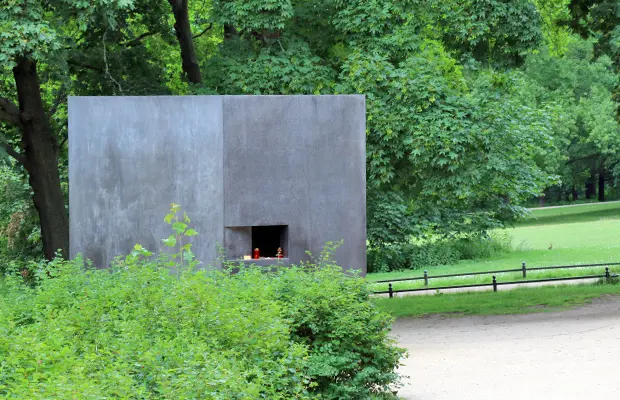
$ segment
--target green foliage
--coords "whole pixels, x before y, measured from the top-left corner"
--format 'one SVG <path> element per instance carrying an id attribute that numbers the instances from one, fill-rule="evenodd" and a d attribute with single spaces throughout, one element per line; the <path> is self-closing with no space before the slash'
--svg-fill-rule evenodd
<path id="1" fill-rule="evenodd" d="M 293 14 L 293 5 L 291 0 L 214 0 L 213 3 L 214 12 L 218 15 L 218 19 L 220 23 L 233 26 L 244 35 L 249 35 L 260 32 L 269 32 L 283 29 Z"/>
<path id="2" fill-rule="evenodd" d="M 14 398 L 74 398 L 134 397 L 143 398 L 257 398 L 262 395 L 272 399 L 304 398 L 304 361 L 306 350 L 289 339 L 288 327 L 277 303 L 266 300 L 263 288 L 252 285 L 252 290 L 235 290 L 221 283 L 231 282 L 222 275 L 186 274 L 178 281 L 166 270 L 130 256 L 114 273 L 81 270 L 79 260 L 69 263 L 56 263 L 38 271 L 40 285 L 35 289 L 25 288 L 11 278 L 3 286 L 1 349 L 3 356 L 0 369 L 0 394 Z M 46 272 L 55 279 L 45 279 Z"/>
<path id="3" fill-rule="evenodd" d="M 267 272 L 264 268 L 235 266 L 240 270 L 195 270 L 181 261 L 190 250 L 177 239 L 194 235 L 185 215 L 181 217 L 179 207 L 174 204 L 165 219 L 171 224 L 177 253 L 162 253 L 156 257 L 138 244 L 127 257 L 117 259 L 110 271 L 91 269 L 79 258 L 70 262 L 57 260 L 33 267 L 35 286 L 25 286 L 19 273 L 10 274 L 0 281 L 0 395 L 9 398 L 93 398 L 310 399 L 355 399 L 388 396 L 399 377 L 394 371 L 403 353 L 388 335 L 392 319 L 379 311 L 369 297 L 369 291 L 363 279 L 346 275 L 323 254 L 316 263 Z"/>
<path id="4" fill-rule="evenodd" d="M 620 68 L 620 4 L 614 0 L 570 0 L 570 20 L 565 22 L 576 32 L 580 34 L 585 38 L 595 38 L 597 42 L 597 52 L 600 54 L 605 54 L 611 57 L 615 62 L 617 72 Z"/>
<path id="5" fill-rule="evenodd" d="M 187 226 L 192 221 L 184 211 L 182 217 L 179 215 L 180 211 L 180 205 L 172 203 L 169 213 L 165 216 L 164 221 L 171 226 L 173 233 L 167 238 L 162 240 L 165 246 L 176 250 L 176 252 L 170 253 L 166 253 L 168 260 L 163 264 L 171 268 L 178 267 L 177 274 L 180 274 L 183 270 L 187 268 L 191 270 L 199 264 L 196 260 L 191 250 L 192 244 L 188 242 L 184 243 L 188 238 L 199 235 L 197 231 Z"/>
<path id="6" fill-rule="evenodd" d="M 308 347 L 307 373 L 315 386 L 310 392 L 326 399 L 358 399 L 390 394 L 394 383 L 399 381 L 395 369 L 403 352 L 393 346 L 395 342 L 388 335 L 392 322 L 377 311 L 368 296 L 369 292 L 363 279 L 344 275 L 340 269 L 329 260 L 329 253 L 323 253 L 317 262 L 279 272 L 279 276 L 274 282 L 278 301 L 285 306 L 285 314 L 291 321 L 291 337 L 296 342 Z"/>
<path id="7" fill-rule="evenodd" d="M 431 3 L 414 1 L 389 2 L 307 0 L 296 2 L 214 2 L 214 21 L 227 29 L 219 54 L 211 59 L 211 70 L 202 93 L 216 92 L 230 94 L 364 93 L 367 100 L 367 163 L 369 218 L 369 237 L 372 242 L 406 242 L 410 235 L 452 234 L 456 232 L 479 232 L 518 218 L 524 211 L 517 205 L 538 193 L 552 180 L 532 161 L 534 152 L 551 145 L 547 135 L 551 117 L 546 112 L 521 104 L 522 82 L 514 75 L 483 70 L 481 77 L 470 77 L 459 60 L 474 57 L 466 64 L 479 69 L 484 65 L 514 65 L 540 41 L 540 21 L 536 8 L 528 1 L 508 2 L 476 0 L 463 5 L 458 2 Z M 248 10 L 266 8 L 264 13 L 252 14 Z M 437 30 L 430 27 L 435 21 L 442 21 Z"/>
<path id="8" fill-rule="evenodd" d="M 0 67 L 11 67 L 15 65 L 15 60 L 20 57 L 31 57 L 36 60 L 44 60 L 58 56 L 57 52 L 62 51 L 67 40 L 64 34 L 64 24 L 68 18 L 74 18 L 75 28 L 84 31 L 95 21 L 102 18 L 113 27 L 116 25 L 116 12 L 133 6 L 133 0 L 112 0 L 81 1 L 63 0 L 57 1 L 53 7 L 48 2 L 37 0 L 7 0 L 7 4 L 3 5 L 3 11 L 0 15 L 0 28 L 2 39 L 0 49 Z"/>
<path id="9" fill-rule="evenodd" d="M 484 42 L 485 52 L 474 55 L 486 65 L 512 65 L 539 41 L 540 31 L 537 10 L 530 2 L 469 1 L 465 6 L 456 2 L 432 3 L 414 1 L 394 2 L 340 1 L 332 3 L 318 0 L 293 2 L 291 21 L 304 21 L 316 29 L 311 30 L 294 23 L 281 24 L 277 12 L 257 16 L 248 14 L 238 2 L 218 2 L 214 8 L 214 19 L 223 25 L 234 25 L 238 34 L 224 39 L 219 56 L 213 58 L 213 71 L 207 85 L 225 94 L 364 93 L 367 100 L 367 157 L 369 236 L 370 242 L 406 242 L 412 233 L 418 236 L 464 232 L 479 232 L 518 218 L 524 211 L 517 206 L 531 196 L 538 195 L 551 180 L 532 160 L 534 152 L 550 143 L 547 136 L 550 117 L 546 113 L 521 104 L 522 81 L 512 75 L 483 71 L 482 77 L 471 79 L 452 51 L 457 49 L 468 58 Z M 430 21 L 442 20 L 439 29 L 430 29 Z M 320 14 L 321 20 L 311 19 L 309 9 Z M 280 8 L 285 9 L 288 3 L 280 1 Z M 235 23 L 229 14 L 234 8 Z M 256 22 L 269 17 L 271 22 Z"/>
<path id="10" fill-rule="evenodd" d="M 593 42 L 573 37 L 569 43 L 566 51 L 560 58 L 544 52 L 531 56 L 525 65 L 524 74 L 529 81 L 529 92 L 533 95 L 538 108 L 547 107 L 552 113 L 552 134 L 555 149 L 541 156 L 538 162 L 551 172 L 556 173 L 562 177 L 564 188 L 560 195 L 591 180 L 593 175 L 610 170 L 620 162 L 620 126 L 615 118 L 619 106 L 613 100 L 613 91 L 620 81 L 620 75 L 614 72 L 611 61 L 606 55 L 595 59 Z"/>
<path id="11" fill-rule="evenodd" d="M 546 113 L 523 104 L 524 81 L 517 75 L 485 73 L 470 81 L 464 78 L 458 65 L 435 43 L 430 43 L 416 56 L 412 56 L 398 67 L 390 63 L 386 55 L 353 54 L 344 66 L 343 77 L 347 83 L 341 90 L 368 93 L 367 102 L 368 127 L 367 150 L 369 202 L 386 197 L 372 191 L 394 191 L 401 200 L 395 207 L 400 207 L 399 215 L 409 214 L 416 228 L 416 235 L 449 234 L 454 232 L 482 231 L 519 217 L 524 212 L 518 205 L 537 193 L 552 180 L 534 165 L 533 154 L 551 144 L 548 135 L 550 120 Z M 378 230 L 371 223 L 387 218 L 373 210 L 388 207 L 369 204 L 370 240 Z"/>
<path id="12" fill-rule="evenodd" d="M 320 58 L 313 55 L 307 45 L 303 42 L 286 41 L 276 44 L 271 47 L 264 47 L 255 52 L 240 52 L 236 46 L 230 43 L 226 44 L 223 50 L 223 56 L 216 57 L 212 60 L 215 72 L 208 79 L 223 92 L 230 94 L 319 94 L 329 87 L 333 81 L 334 72 L 322 64 Z M 284 54 L 281 49 L 286 49 Z M 250 45 L 244 44 L 244 48 Z"/>
<path id="13" fill-rule="evenodd" d="M 180 52 L 167 1 L 134 0 L 59 1 L 9 0 L 0 17 L 0 63 L 6 76 L 0 76 L 0 97 L 16 100 L 9 69 L 17 56 L 26 55 L 37 60 L 46 109 L 51 109 L 59 93 L 62 100 L 51 122 L 60 140 L 67 137 L 65 95 L 226 94 L 313 94 L 358 93 L 366 95 L 367 119 L 368 236 L 372 246 L 407 244 L 412 236 L 428 237 L 478 233 L 519 220 L 526 213 L 521 206 L 544 192 L 558 201 L 602 175 L 608 186 L 620 175 L 617 117 L 620 34 L 617 2 L 606 0 L 512 0 L 380 1 L 272 0 L 189 2 L 189 18 L 204 85 L 190 85 L 181 78 Z M 18 150 L 20 139 L 16 130 L 1 126 L 5 143 Z M 569 27 L 589 39 L 582 42 L 569 35 Z M 66 149 L 60 149 L 61 171 L 66 167 Z"/>
<path id="14" fill-rule="evenodd" d="M 368 273 L 424 269 L 435 266 L 455 264 L 457 261 L 464 260 L 484 259 L 512 251 L 512 245 L 510 237 L 504 233 L 493 233 L 492 235 L 484 234 L 477 234 L 469 236 L 447 239 L 431 240 L 419 242 L 397 243 L 389 243 L 379 246 L 369 248 L 367 258 Z"/>
<path id="15" fill-rule="evenodd" d="M 369 248 L 367 252 L 367 268 L 369 273 L 422 269 L 433 266 L 451 264 L 455 263 L 459 258 L 455 250 L 449 243 L 440 242 L 438 243 L 416 244 L 409 243 L 395 244 L 387 244 L 381 247 Z"/>
<path id="16" fill-rule="evenodd" d="M 538 46 L 542 39 L 541 24 L 541 19 L 537 9 L 530 0 L 473 0 L 459 1 L 449 0 L 437 2 L 427 2 L 429 10 L 428 14 L 431 18 L 429 22 L 439 23 L 447 46 L 468 57 L 484 63 L 501 66 L 520 65 L 528 52 Z"/>
<path id="17" fill-rule="evenodd" d="M 0 210 L 0 275 L 4 274 L 10 265 L 23 263 L 38 259 L 41 251 L 40 231 L 37 214 L 29 198 L 30 194 L 28 183 L 22 172 L 18 170 L 13 164 L 0 162 Z"/>
<path id="18" fill-rule="evenodd" d="M 570 39 L 570 32 L 568 28 L 561 23 L 570 17 L 570 11 L 568 7 L 570 0 L 534 0 L 533 2 L 536 6 L 541 16 L 542 24 L 542 32 L 545 44 L 549 49 L 551 54 L 558 56 L 564 53 Z"/>

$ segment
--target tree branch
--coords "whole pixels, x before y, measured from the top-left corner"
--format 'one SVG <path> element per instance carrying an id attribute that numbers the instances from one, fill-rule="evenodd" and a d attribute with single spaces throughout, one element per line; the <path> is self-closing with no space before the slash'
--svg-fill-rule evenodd
<path id="1" fill-rule="evenodd" d="M 172 8 L 173 9 L 173 13 L 175 12 L 182 7 L 182 0 L 181 1 L 175 0 L 168 0 L 168 1 Z"/>
<path id="2" fill-rule="evenodd" d="M 195 39 L 203 35 L 207 32 L 212 29 L 213 25 L 213 23 L 212 23 L 208 25 L 203 31 L 198 34 L 195 35 L 191 38 Z"/>
<path id="3" fill-rule="evenodd" d="M 59 106 L 62 102 L 65 97 L 65 93 L 64 88 L 62 88 L 57 92 L 55 100 L 48 114 L 48 119 L 52 120 L 52 118 L 56 112 Z"/>
<path id="4" fill-rule="evenodd" d="M 0 97 L 0 120 L 16 127 L 21 128 L 22 124 L 20 117 L 20 112 L 18 107 L 12 102 L 6 98 Z"/>
<path id="5" fill-rule="evenodd" d="M 26 159 L 25 156 L 15 151 L 11 145 L 1 137 L 0 138 L 0 146 L 5 149 L 6 152 L 18 162 L 23 166 L 25 167 L 26 163 Z"/>
<path id="6" fill-rule="evenodd" d="M 83 63 L 73 60 L 68 60 L 67 63 L 71 65 L 84 68 L 103 73 L 104 72 L 103 68 L 98 67 L 90 64 Z"/>
<path id="7" fill-rule="evenodd" d="M 109 79 L 117 85 L 121 94 L 123 94 L 123 90 L 120 83 L 113 77 L 109 71 L 109 66 L 107 60 L 107 53 L 105 39 L 106 41 L 107 30 L 107 28 L 102 37 L 102 47 L 103 53 L 102 51 L 104 66 L 105 64 L 105 73 L 109 78 Z"/>
<path id="8" fill-rule="evenodd" d="M 121 43 L 119 44 L 122 46 L 129 48 L 139 45 L 144 38 L 155 35 L 159 34 L 159 32 L 146 32 L 131 40 Z"/>
<path id="9" fill-rule="evenodd" d="M 586 156 L 580 157 L 573 159 L 568 160 L 567 163 L 567 164 L 571 164 L 575 162 L 580 161 L 587 160 L 599 157 L 600 155 L 599 153 L 595 153 Z"/>
<path id="10" fill-rule="evenodd" d="M 67 141 L 68 139 L 68 135 L 64 137 L 62 141 L 61 141 L 59 145 L 59 149 L 61 149 Z"/>
<path id="11" fill-rule="evenodd" d="M 11 156 L 19 163 L 23 166 L 25 167 L 26 165 L 26 161 L 25 157 L 21 154 L 15 151 L 12 147 L 7 144 L 2 144 L 6 152 Z"/>
<path id="12" fill-rule="evenodd" d="M 608 166 L 607 168 L 608 170 L 613 169 L 616 165 L 620 164 L 620 160 L 618 160 Z"/>

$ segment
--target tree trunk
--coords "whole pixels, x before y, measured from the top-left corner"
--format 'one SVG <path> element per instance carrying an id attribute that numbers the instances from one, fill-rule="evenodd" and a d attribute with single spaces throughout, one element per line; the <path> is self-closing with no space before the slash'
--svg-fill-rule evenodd
<path id="1" fill-rule="evenodd" d="M 202 83 L 202 78 L 193 41 L 193 36 L 189 19 L 188 4 L 188 0 L 169 0 L 170 5 L 171 4 L 175 21 L 174 27 L 179 44 L 182 61 L 182 68 L 185 75 L 189 82 L 196 83 Z"/>
<path id="2" fill-rule="evenodd" d="M 34 204 L 39 214 L 43 247 L 45 257 L 50 260 L 54 258 L 58 250 L 65 259 L 69 257 L 69 221 L 65 206 L 65 200 L 62 192 L 58 167 L 58 142 L 53 132 L 41 98 L 40 86 L 36 68 L 36 61 L 26 58 L 21 58 L 13 70 L 17 92 L 22 126 L 22 146 L 24 153 L 24 161 L 25 167 L 29 174 L 29 182 L 34 193 L 33 198 Z"/>
<path id="3" fill-rule="evenodd" d="M 572 195 L 573 201 L 577 201 L 579 197 L 578 191 L 574 185 L 572 188 Z"/>
<path id="4" fill-rule="evenodd" d="M 605 201 L 605 172 L 602 168 L 599 172 L 598 181 L 598 199 L 601 203 Z"/>
<path id="5" fill-rule="evenodd" d="M 229 40 L 236 36 L 237 35 L 237 31 L 235 27 L 234 26 L 229 24 L 225 24 L 224 27 L 224 38 L 225 40 Z"/>
<path id="6" fill-rule="evenodd" d="M 594 167 L 590 170 L 591 173 L 590 178 L 586 181 L 585 185 L 586 193 L 586 198 L 588 199 L 592 199 L 596 197 L 596 173 Z"/>

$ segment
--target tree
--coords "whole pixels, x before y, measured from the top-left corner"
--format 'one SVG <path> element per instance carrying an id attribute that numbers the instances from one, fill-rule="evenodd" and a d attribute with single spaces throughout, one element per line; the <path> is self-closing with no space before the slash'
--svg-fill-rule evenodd
<path id="1" fill-rule="evenodd" d="M 544 51 L 530 57 L 523 72 L 531 83 L 529 90 L 537 99 L 538 107 L 548 107 L 553 109 L 554 121 L 552 130 L 557 154 L 546 155 L 551 161 L 538 160 L 552 171 L 561 175 L 564 187 L 558 194 L 562 196 L 571 194 L 575 199 L 579 192 L 578 188 L 584 186 L 586 199 L 598 198 L 602 202 L 605 198 L 605 184 L 613 175 L 613 171 L 620 161 L 620 126 L 616 119 L 617 105 L 613 100 L 613 90 L 618 84 L 620 77 L 614 70 L 611 60 L 606 55 L 595 58 L 594 41 L 571 37 L 565 53 L 559 57 Z"/>
<path id="2" fill-rule="evenodd" d="M 39 215 L 45 257 L 52 260 L 58 250 L 63 257 L 68 257 L 69 244 L 68 219 L 58 166 L 60 144 L 57 132 L 52 127 L 51 118 L 61 100 L 56 100 L 52 105 L 46 105 L 43 99 L 39 71 L 50 63 L 62 63 L 62 56 L 70 41 L 69 28 L 76 28 L 82 32 L 87 31 L 90 24 L 102 17 L 113 23 L 114 11 L 127 8 L 132 4 L 126 0 L 119 0 L 112 3 L 105 1 L 88 2 L 63 0 L 52 4 L 46 1 L 32 0 L 8 0 L 0 16 L 2 42 L 0 49 L 0 65 L 4 70 L 12 72 L 14 88 L 10 93 L 7 87 L 2 88 L 7 96 L 0 98 L 0 120 L 3 124 L 3 147 L 28 173 L 34 203 Z M 58 97 L 62 98 L 63 92 L 59 90 Z M 13 145 L 19 142 L 19 150 Z"/>
<path id="3" fill-rule="evenodd" d="M 416 0 L 371 2 L 359 0 L 214 0 L 210 2 L 135 0 L 113 0 L 79 1 L 9 0 L 9 12 L 0 16 L 3 38 L 0 62 L 8 73 L 0 82 L 4 146 L 16 159 L 32 159 L 36 153 L 48 155 L 28 170 L 41 220 L 46 256 L 51 257 L 56 248 L 66 248 L 66 216 L 62 185 L 66 177 L 66 95 L 201 94 L 302 94 L 365 93 L 367 100 L 369 237 L 376 241 L 404 241 L 410 236 L 479 232 L 511 221 L 523 214 L 525 197 L 539 195 L 556 174 L 585 176 L 584 161 L 567 170 L 566 154 L 549 148 L 560 139 L 550 138 L 548 133 L 572 129 L 565 112 L 558 117 L 562 104 L 541 99 L 529 92 L 535 82 L 517 70 L 542 42 L 564 44 L 565 30 L 554 31 L 553 24 L 565 16 L 564 9 L 544 0 L 479 0 L 431 2 Z M 11 70 L 27 59 L 38 80 L 25 98 L 30 108 L 38 86 L 39 97 L 35 135 L 25 133 L 24 121 L 16 86 L 17 78 Z M 580 125 L 598 134 L 600 146 L 608 138 L 607 119 L 594 112 L 595 105 L 608 107 L 603 91 L 581 107 Z M 23 144 L 29 136 L 36 138 L 37 152 Z M 616 165 L 605 160 L 605 178 Z M 588 150 L 574 147 L 576 156 Z M 60 164 L 60 172 L 54 173 L 52 166 Z M 45 220 L 55 215 L 54 223 Z"/>
<path id="4" fill-rule="evenodd" d="M 189 82 L 197 84 L 202 82 L 202 76 L 199 63 L 194 45 L 192 32 L 189 15 L 189 10 L 188 6 L 189 0 L 168 0 L 171 6 L 175 21 L 174 27 L 179 45 L 182 62 L 183 71 L 186 77 Z"/>
<path id="5" fill-rule="evenodd" d="M 447 48 L 456 50 L 465 57 L 470 57 L 480 62 L 501 67 L 521 65 L 529 51 L 536 47 L 542 41 L 542 23 L 539 12 L 531 0 L 472 0 L 460 1 L 448 0 L 437 2 L 425 2 L 430 10 L 426 13 L 430 18 L 427 23 L 438 22 L 444 43 Z"/>
<path id="6" fill-rule="evenodd" d="M 595 44 L 594 48 L 596 56 L 606 55 L 611 59 L 614 64 L 616 71 L 620 73 L 620 3 L 616 0 L 570 0 L 569 8 L 570 10 L 570 18 L 564 19 L 561 23 L 570 27 L 575 32 L 580 35 L 585 39 L 595 39 Z M 620 86 L 616 86 L 614 96 L 615 102 L 620 102 Z M 620 121 L 620 110 L 617 116 Z"/>
<path id="7" fill-rule="evenodd" d="M 214 20 L 225 27 L 221 52 L 211 63 L 213 74 L 205 84 L 225 94 L 362 93 L 367 97 L 367 157 L 369 236 L 374 242 L 407 240 L 409 235 L 450 234 L 457 232 L 480 232 L 516 218 L 524 212 L 518 205 L 528 197 L 539 194 L 550 178 L 533 163 L 534 149 L 548 145 L 548 119 L 543 110 L 532 110 L 516 101 L 524 83 L 520 76 L 491 71 L 488 67 L 518 65 L 529 50 L 540 42 L 541 37 L 537 9 L 527 1 L 511 2 L 472 0 L 464 6 L 458 2 L 421 2 L 412 0 L 395 2 L 339 1 L 214 1 Z M 460 58 L 481 72 L 480 80 L 460 63 Z M 441 23 L 437 30 L 428 27 L 439 15 Z"/>

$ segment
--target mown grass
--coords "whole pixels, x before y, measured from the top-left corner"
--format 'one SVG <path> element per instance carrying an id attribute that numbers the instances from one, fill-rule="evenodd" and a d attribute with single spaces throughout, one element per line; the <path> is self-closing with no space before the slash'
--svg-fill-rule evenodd
<path id="1" fill-rule="evenodd" d="M 516 251 L 523 250 L 550 250 L 573 249 L 582 249 L 597 258 L 599 252 L 604 254 L 608 249 L 620 250 L 620 219 L 609 219 L 567 224 L 558 224 L 517 227 L 508 231 Z"/>
<path id="2" fill-rule="evenodd" d="M 586 204 L 575 206 L 569 206 L 553 208 L 542 208 L 532 209 L 531 213 L 531 217 L 524 221 L 519 223 L 518 226 L 534 226 L 554 224 L 566 224 L 571 223 L 597 221 L 603 219 L 620 219 L 620 202 L 614 202 L 612 203 L 604 203 Z"/>
<path id="3" fill-rule="evenodd" d="M 526 261 L 528 267 L 541 267 L 559 265 L 567 265 L 600 263 L 620 261 L 620 245 L 613 248 L 588 251 L 581 249 L 561 249 L 550 251 L 517 251 L 482 260 L 469 260 L 450 265 L 433 267 L 428 268 L 429 275 L 441 275 L 468 272 L 480 272 L 493 270 L 514 269 L 520 268 L 522 261 Z M 381 280 L 423 276 L 423 270 L 409 270 L 368 274 L 366 278 L 369 282 Z"/>
<path id="4" fill-rule="evenodd" d="M 599 263 L 620 261 L 620 203 L 609 203 L 547 209 L 538 209 L 533 211 L 532 219 L 535 223 L 529 224 L 527 221 L 521 225 L 507 230 L 512 240 L 514 251 L 497 255 L 489 259 L 461 261 L 455 264 L 428 268 L 430 275 L 436 275 L 520 268 L 522 261 L 526 261 L 529 267 Z M 367 279 L 372 282 L 377 280 L 394 279 L 416 276 L 422 276 L 423 270 L 408 270 L 395 272 L 368 274 Z M 558 276 L 564 276 L 566 270 L 562 270 Z M 553 222 L 564 221 L 560 223 Z"/>
<path id="5" fill-rule="evenodd" d="M 493 292 L 469 292 L 420 296 L 406 296 L 391 298 L 379 298 L 375 300 L 380 308 L 397 318 L 412 317 L 420 317 L 433 314 L 460 315 L 499 315 L 554 311 L 570 308 L 590 302 L 594 299 L 609 295 L 620 296 L 620 284 L 585 284 L 583 285 L 565 285 L 530 288 L 522 288 Z"/>
<path id="6" fill-rule="evenodd" d="M 533 271 L 528 271 L 525 280 L 520 272 L 499 273 L 493 274 L 455 277 L 445 278 L 432 278 L 432 274 L 429 273 L 430 278 L 428 287 L 435 287 L 474 284 L 491 283 L 494 274 L 498 282 L 510 282 L 514 281 L 521 282 L 525 282 L 529 280 L 594 275 L 605 275 L 605 267 L 600 267 L 595 267 Z M 393 290 L 415 289 L 424 287 L 424 280 L 396 282 L 392 284 Z M 372 283 L 371 288 L 375 291 L 386 291 L 388 287 L 388 283 Z M 610 273 L 615 274 L 620 274 L 620 265 L 609 267 Z M 387 279 L 395 279 L 392 276 Z M 418 276 L 423 276 L 423 274 L 418 274 Z"/>

